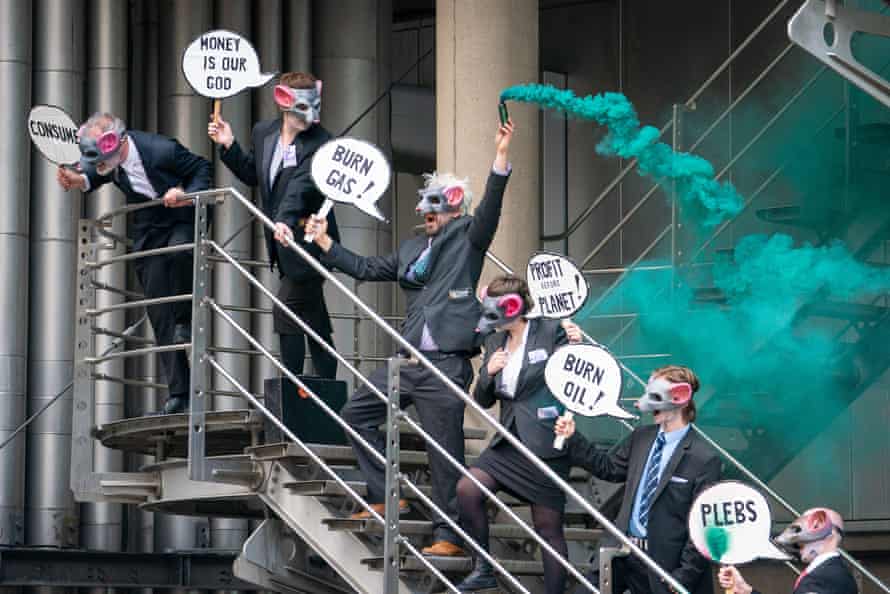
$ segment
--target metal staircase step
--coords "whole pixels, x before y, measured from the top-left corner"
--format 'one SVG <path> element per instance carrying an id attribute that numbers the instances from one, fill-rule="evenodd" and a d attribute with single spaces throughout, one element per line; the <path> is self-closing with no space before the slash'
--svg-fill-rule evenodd
<path id="1" fill-rule="evenodd" d="M 846 215 L 840 211 L 831 209 L 821 210 L 814 212 L 806 212 L 798 205 L 786 205 L 759 209 L 755 212 L 758 218 L 769 223 L 798 226 L 823 231 L 841 225 Z"/>
<path id="2" fill-rule="evenodd" d="M 467 440 L 484 440 L 487 436 L 488 432 L 484 429 L 475 427 L 464 427 L 464 438 Z M 400 434 L 404 437 L 409 436 L 420 438 L 419 434 L 408 424 L 400 420 L 399 425 Z M 384 431 L 386 430 L 386 425 L 380 425 L 379 430 Z"/>
<path id="3" fill-rule="evenodd" d="M 468 557 L 427 557 L 431 564 L 444 573 L 459 574 L 469 573 L 472 569 L 473 560 Z M 543 564 L 539 561 L 502 559 L 497 560 L 510 574 L 522 576 L 543 576 Z M 412 556 L 400 558 L 400 571 L 408 573 L 413 572 L 427 572 L 426 568 L 419 560 Z M 383 557 L 370 557 L 361 560 L 361 563 L 376 571 L 383 571 Z M 574 564 L 583 573 L 591 570 L 591 564 Z"/>
<path id="4" fill-rule="evenodd" d="M 256 460 L 269 460 L 288 459 L 297 463 L 304 463 L 311 460 L 307 453 L 296 443 L 277 443 L 247 448 L 247 452 L 251 454 Z M 355 452 L 351 446 L 319 444 L 307 444 L 310 449 L 329 464 L 356 464 Z M 428 467 L 428 452 L 412 450 L 401 450 L 400 463 L 406 467 Z M 466 460 L 467 465 L 472 465 L 479 456 L 467 455 Z"/>
<path id="5" fill-rule="evenodd" d="M 356 520 L 345 518 L 328 518 L 321 521 L 331 530 L 370 534 L 383 534 L 383 527 L 379 522 L 372 520 Z M 513 524 L 490 524 L 490 536 L 505 539 L 525 539 L 530 538 L 527 532 Z M 400 534 L 409 535 L 432 535 L 432 522 L 421 520 L 400 520 L 399 525 Z M 604 534 L 604 530 L 579 528 L 565 528 L 566 539 L 570 541 L 593 542 L 598 541 Z"/>
<path id="6" fill-rule="evenodd" d="M 340 484 L 332 480 L 312 480 L 308 481 L 298 481 L 283 485 L 295 494 L 313 496 L 347 496 L 346 492 Z M 349 486 L 362 496 L 367 496 L 367 486 L 365 482 L 359 481 L 346 481 Z M 499 499 L 509 505 L 525 505 L 523 502 L 506 493 L 499 493 Z M 419 485 L 420 490 L 427 496 L 432 497 L 432 489 L 430 485 Z M 403 497 L 409 500 L 417 499 L 416 495 L 409 489 L 403 489 Z"/>
<path id="7" fill-rule="evenodd" d="M 694 300 L 701 303 L 706 303 L 723 304 L 727 303 L 727 297 L 723 290 L 716 287 L 703 287 L 694 289 Z"/>
<path id="8" fill-rule="evenodd" d="M 859 144 L 879 145 L 890 146 L 890 123 L 880 122 L 858 125 L 853 131 L 853 138 Z M 846 128 L 834 128 L 835 138 L 843 139 L 846 135 Z"/>
<path id="9" fill-rule="evenodd" d="M 855 303 L 831 301 L 823 301 L 806 304 L 799 315 L 808 315 L 829 318 L 834 318 L 853 321 L 857 321 L 870 322 L 879 320 L 890 313 L 890 309 L 880 306 L 863 303 Z"/>

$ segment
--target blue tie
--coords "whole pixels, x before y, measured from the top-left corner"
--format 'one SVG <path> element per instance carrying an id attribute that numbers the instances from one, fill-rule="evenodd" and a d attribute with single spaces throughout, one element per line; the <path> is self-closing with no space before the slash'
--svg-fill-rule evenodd
<path id="1" fill-rule="evenodd" d="M 432 239 L 430 239 L 428 245 L 411 266 L 407 276 L 417 282 L 423 283 L 427 278 L 429 259 L 431 248 Z"/>
<path id="2" fill-rule="evenodd" d="M 659 433 L 655 442 L 655 446 L 653 452 L 646 469 L 642 494 L 639 507 L 639 523 L 643 528 L 647 528 L 649 512 L 652 498 L 659 482 L 659 472 L 661 461 L 662 451 L 666 441 L 663 433 Z"/>

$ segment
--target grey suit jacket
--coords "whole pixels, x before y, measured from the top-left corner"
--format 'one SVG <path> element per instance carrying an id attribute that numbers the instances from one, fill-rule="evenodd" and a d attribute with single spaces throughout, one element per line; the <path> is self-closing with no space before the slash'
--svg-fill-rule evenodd
<path id="1" fill-rule="evenodd" d="M 402 242 L 397 251 L 387 255 L 366 257 L 357 255 L 335 242 L 322 261 L 359 280 L 372 281 L 398 281 L 407 298 L 406 318 L 401 327 L 401 334 L 415 346 L 419 346 L 424 323 L 428 324 L 432 336 L 441 352 L 469 354 L 478 349 L 481 339 L 475 329 L 481 314 L 481 309 L 475 293 L 487 250 L 497 229 L 505 189 L 510 176 L 493 173 L 489 175 L 484 196 L 472 216 L 462 216 L 452 220 L 433 238 L 427 271 L 428 279 L 422 283 L 409 279 L 406 275 L 409 268 L 427 246 L 428 236 L 419 236 Z"/>
<path id="2" fill-rule="evenodd" d="M 702 490 L 720 479 L 721 463 L 716 453 L 694 430 L 690 430 L 678 445 L 662 474 L 650 507 L 648 525 L 648 550 L 651 557 L 690 591 L 696 594 L 711 594 L 712 582 L 709 562 L 695 548 L 688 536 L 688 514 L 694 499 Z M 626 483 L 622 504 L 614 524 L 627 533 L 635 497 L 650 450 L 658 432 L 657 425 L 645 425 L 637 428 L 606 455 L 599 451 L 579 433 L 574 434 L 567 445 L 573 465 L 581 466 L 603 480 Z M 650 586 L 653 593 L 668 593 L 668 588 L 650 573 Z"/>
<path id="3" fill-rule="evenodd" d="M 488 374 L 487 365 L 492 354 L 507 344 L 507 332 L 497 332 L 488 336 L 484 344 L 484 356 L 473 395 L 480 404 L 487 408 L 493 406 L 496 400 L 501 399 L 500 422 L 508 429 L 515 424 L 515 430 L 521 441 L 543 460 L 566 456 L 568 451 L 553 449 L 555 418 L 564 412 L 564 408 L 552 395 L 546 384 L 544 375 L 547 359 L 558 347 L 569 342 L 559 320 L 531 319 L 521 370 L 513 399 L 500 397 L 497 388 L 500 383 L 501 371 L 493 376 Z M 497 432 L 490 443 L 492 447 L 504 438 Z"/>

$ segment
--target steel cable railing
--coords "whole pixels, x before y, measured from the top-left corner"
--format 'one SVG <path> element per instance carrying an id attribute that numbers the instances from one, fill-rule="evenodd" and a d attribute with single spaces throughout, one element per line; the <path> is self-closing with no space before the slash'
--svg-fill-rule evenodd
<path id="1" fill-rule="evenodd" d="M 542 538 L 492 492 L 455 459 L 415 421 L 406 415 L 399 415 L 401 419 L 426 442 L 479 488 L 503 512 L 526 531 L 545 551 L 557 558 L 576 579 L 591 587 L 585 578 L 568 561 L 564 559 Z M 306 334 L 340 362 L 377 397 L 384 402 L 388 401 L 388 397 L 354 366 L 316 333 L 302 319 L 289 309 L 261 283 L 237 262 L 237 260 L 214 243 L 210 243 L 214 250 L 235 267 L 242 276 L 276 305 L 281 308 L 286 316 L 299 325 Z M 236 323 L 219 305 L 212 301 L 209 305 L 255 348 L 259 350 L 293 381 L 292 374 L 288 371 L 264 349 L 259 341 Z M 373 456 L 381 463 L 385 461 L 380 453 L 368 445 Z M 335 413 L 331 413 L 336 423 L 346 425 L 344 421 Z M 427 498 L 413 485 L 408 486 L 419 497 Z M 433 506 L 436 511 L 447 522 L 451 522 L 448 516 Z M 324 409 L 329 410 L 326 405 Z"/>
<path id="2" fill-rule="evenodd" d="M 536 456 L 516 437 L 506 429 L 486 410 L 436 367 L 415 347 L 409 343 L 395 330 L 381 319 L 371 308 L 355 295 L 336 277 L 292 239 L 288 237 L 287 246 L 294 251 L 322 276 L 349 298 L 358 308 L 368 316 L 406 352 L 428 370 L 454 394 L 463 401 L 534 465 L 538 470 L 542 472 L 583 509 L 601 524 L 610 534 L 624 545 L 661 579 L 678 592 L 688 592 L 685 587 L 656 563 L 603 515 L 571 487 L 567 482 Z M 275 225 L 260 209 L 233 189 L 229 189 L 231 195 L 241 202 L 248 210 L 268 228 L 273 229 Z"/>

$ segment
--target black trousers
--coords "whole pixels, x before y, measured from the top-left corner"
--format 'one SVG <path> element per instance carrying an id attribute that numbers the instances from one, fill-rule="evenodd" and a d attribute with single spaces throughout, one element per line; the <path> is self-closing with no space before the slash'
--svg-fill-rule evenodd
<path id="1" fill-rule="evenodd" d="M 616 558 L 612 561 L 613 594 L 622 594 L 627 591 L 631 594 L 669 594 L 670 590 L 655 578 L 657 590 L 653 591 L 650 579 L 650 571 L 634 554 L 629 556 Z M 598 568 L 584 575 L 592 584 L 598 587 L 600 578 L 600 574 Z M 590 590 L 579 584 L 575 590 L 575 594 L 587 594 Z"/>
<path id="2" fill-rule="evenodd" d="M 463 423 L 465 403 L 455 395 L 429 370 L 419 365 L 406 365 L 401 368 L 400 381 L 400 407 L 415 405 L 422 426 L 436 442 L 461 464 L 465 466 Z M 385 455 L 385 434 L 378 429 L 387 419 L 386 404 L 363 385 L 353 395 L 341 411 L 342 418 L 348 423 L 381 454 Z M 433 502 L 453 520 L 458 521 L 456 486 L 461 473 L 432 447 L 428 447 Z M 383 503 L 385 495 L 385 470 L 364 447 L 349 437 L 368 485 L 368 502 Z M 432 361 L 436 367 L 459 386 L 466 390 L 472 379 L 472 368 L 467 357 L 451 356 Z M 461 541 L 446 522 L 434 514 L 433 521 L 434 541 L 445 540 L 459 545 Z M 377 368 L 369 377 L 370 382 L 385 394 L 387 393 L 387 367 Z"/>
<path id="3" fill-rule="evenodd" d="M 289 370 L 298 376 L 303 373 L 307 341 L 313 364 L 315 375 L 327 379 L 335 379 L 337 370 L 337 360 L 317 342 L 305 334 L 301 328 L 280 309 L 276 307 L 273 312 L 274 328 L 280 338 L 282 361 Z M 327 343 L 332 345 L 332 327 L 323 292 L 323 279 L 317 277 L 296 281 L 284 276 L 277 297 L 295 314 L 302 320 Z"/>
<path id="4" fill-rule="evenodd" d="M 157 298 L 191 293 L 193 281 L 193 252 L 190 250 L 136 259 L 135 270 L 138 279 L 142 285 L 146 298 Z M 173 345 L 175 324 L 190 325 L 192 304 L 188 301 L 147 306 L 146 310 L 159 346 Z M 159 353 L 161 371 L 169 389 L 169 396 L 188 397 L 190 386 L 190 374 L 188 360 L 184 351 Z M 189 223 L 178 223 L 170 227 L 149 229 L 143 237 L 136 239 L 139 251 L 190 243 L 194 241 L 194 225 Z"/>

